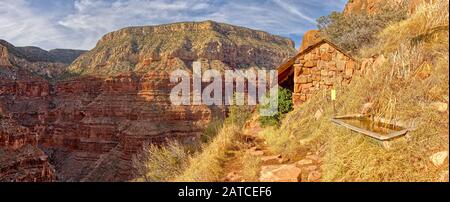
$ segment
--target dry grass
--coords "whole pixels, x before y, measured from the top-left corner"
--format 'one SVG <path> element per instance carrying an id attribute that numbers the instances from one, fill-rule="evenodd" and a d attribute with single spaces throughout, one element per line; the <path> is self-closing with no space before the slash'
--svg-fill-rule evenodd
<path id="1" fill-rule="evenodd" d="M 170 141 L 168 144 L 163 146 L 151 145 L 144 146 L 143 152 L 137 155 L 133 159 L 133 166 L 138 177 L 137 181 L 156 182 L 160 182 L 169 180 L 174 177 L 181 174 L 182 170 L 186 166 L 188 162 L 189 154 L 185 147 L 179 143 L 175 141 Z"/>
<path id="2" fill-rule="evenodd" d="M 371 49 L 371 54 L 384 53 L 387 59 L 385 64 L 362 78 L 355 78 L 349 87 L 338 87 L 337 113 L 341 115 L 358 113 L 363 104 L 369 102 L 375 103 L 372 115 L 387 118 L 393 120 L 414 121 L 419 123 L 417 129 L 409 134 L 410 138 L 404 138 L 394 141 L 391 149 L 387 150 L 381 147 L 376 141 L 332 124 L 329 120 L 333 114 L 332 104 L 329 99 L 328 92 L 322 92 L 311 99 L 298 109 L 287 116 L 279 130 L 267 129 L 261 133 L 267 140 L 271 150 L 296 156 L 299 150 L 307 148 L 312 150 L 325 146 L 325 155 L 323 159 L 323 181 L 439 181 L 448 171 L 448 163 L 436 168 L 428 158 L 437 151 L 448 151 L 448 113 L 441 113 L 430 107 L 432 102 L 441 102 L 448 103 L 449 93 L 449 85 L 448 30 L 440 30 L 440 26 L 448 26 L 448 1 L 440 1 L 433 4 L 427 4 L 418 8 L 417 12 L 404 21 L 392 25 L 382 32 L 379 38 L 380 42 L 377 47 Z M 324 116 L 318 120 L 313 119 L 314 113 L 321 108 L 324 112 Z"/>
<path id="3" fill-rule="evenodd" d="M 224 124 L 224 121 L 220 119 L 215 120 L 211 121 L 203 132 L 201 136 L 201 139 L 203 143 L 207 143 L 211 141 L 212 141 L 222 128 Z"/>
<path id="4" fill-rule="evenodd" d="M 364 56 L 372 56 L 369 54 L 380 53 L 390 53 L 394 52 L 399 48 L 399 44 L 415 45 L 421 42 L 426 42 L 425 45 L 431 47 L 424 47 L 426 51 L 446 50 L 445 44 L 448 44 L 449 14 L 449 5 L 448 1 L 435 1 L 435 3 L 426 3 L 418 7 L 416 11 L 406 20 L 390 25 L 379 34 L 378 43 L 373 47 L 365 47 L 362 54 Z"/>
<path id="5" fill-rule="evenodd" d="M 200 149 L 196 148 L 194 153 L 189 147 L 189 145 L 182 145 L 177 142 L 172 141 L 165 145 L 151 145 L 144 147 L 144 151 L 134 157 L 133 164 L 137 177 L 134 181 L 159 182 L 170 181 L 193 182 L 210 182 L 219 181 L 224 174 L 224 165 L 232 155 L 232 151 L 237 151 L 241 146 L 243 140 L 240 131 L 241 127 L 231 124 L 224 124 L 213 138 L 202 144 Z M 251 173 L 248 173 L 249 179 L 253 179 Z M 248 161 L 251 163 L 257 163 L 254 161 Z M 248 164 L 252 166 L 257 164 Z M 214 123 L 213 126 L 218 125 Z"/>
<path id="6" fill-rule="evenodd" d="M 240 127 L 233 125 L 225 125 L 211 143 L 206 146 L 203 151 L 189 160 L 189 166 L 184 170 L 182 174 L 176 177 L 173 181 L 190 182 L 210 182 L 219 181 L 221 176 L 223 176 L 224 172 L 223 168 L 223 164 L 227 159 L 228 152 L 234 148 L 239 147 L 240 141 L 239 139 L 240 135 Z"/>
<path id="7" fill-rule="evenodd" d="M 260 158 L 250 154 L 249 152 L 245 152 L 242 156 L 241 162 L 242 168 L 242 175 L 243 179 L 247 182 L 258 182 L 259 178 L 259 175 L 262 163 Z"/>

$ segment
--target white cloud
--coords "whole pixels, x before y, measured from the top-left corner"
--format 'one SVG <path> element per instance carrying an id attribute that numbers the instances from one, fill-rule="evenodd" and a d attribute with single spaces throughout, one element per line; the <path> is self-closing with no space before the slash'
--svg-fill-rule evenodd
<path id="1" fill-rule="evenodd" d="M 288 12 L 305 20 L 313 24 L 315 24 L 315 19 L 306 15 L 297 9 L 293 4 L 289 4 L 285 2 L 282 0 L 274 0 L 275 3 L 282 8 Z"/>
<path id="2" fill-rule="evenodd" d="M 300 41 L 300 36 L 309 29 L 315 28 L 315 19 L 334 10 L 341 10 L 346 0 L 317 0 L 313 1 L 267 0 L 240 1 L 236 0 L 192 0 L 188 1 L 182 0 L 73 0 L 72 6 L 60 10 L 56 9 L 50 10 L 49 14 L 38 12 L 25 0 L 7 0 L 0 2 L 0 37 L 11 42 L 16 45 L 36 45 L 45 48 L 65 48 L 88 49 L 92 48 L 103 34 L 128 26 L 152 25 L 182 21 L 192 21 L 213 20 L 258 29 L 285 36 L 294 36 L 296 41 Z"/>
<path id="3" fill-rule="evenodd" d="M 0 2 L 0 37 L 10 41 L 19 46 L 24 46 L 34 44 L 47 44 L 50 46 L 57 46 L 59 37 L 62 37 L 63 34 L 49 22 L 48 16 L 38 14 L 33 12 L 25 1 L 21 0 L 6 0 Z"/>

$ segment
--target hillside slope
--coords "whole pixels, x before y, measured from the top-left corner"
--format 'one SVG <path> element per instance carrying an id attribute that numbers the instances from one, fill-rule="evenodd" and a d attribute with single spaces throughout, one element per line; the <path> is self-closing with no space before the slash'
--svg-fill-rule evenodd
<path id="1" fill-rule="evenodd" d="M 58 49 L 47 51 L 37 47 L 16 47 L 8 42 L 0 39 L 0 72 L 1 76 L 7 76 L 11 78 L 14 71 L 23 70 L 40 77 L 47 79 L 55 79 L 65 73 L 66 69 L 72 62 L 86 51 L 80 50 Z"/>

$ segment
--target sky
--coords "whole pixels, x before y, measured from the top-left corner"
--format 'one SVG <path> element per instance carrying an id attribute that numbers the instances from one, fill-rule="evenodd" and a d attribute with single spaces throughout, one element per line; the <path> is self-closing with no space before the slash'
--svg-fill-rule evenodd
<path id="1" fill-rule="evenodd" d="M 57 48 L 80 49 L 88 50 L 93 48 L 99 39 L 106 33 L 130 26 L 154 25 L 186 21 L 197 21 L 212 20 L 269 32 L 269 33 L 291 38 L 298 46 L 304 33 L 308 30 L 316 28 L 316 19 L 322 16 L 327 15 L 333 11 L 342 11 L 347 0 L 55 0 L 0 0 L 0 38 L 9 42 L 16 46 L 37 46 L 47 50 Z"/>

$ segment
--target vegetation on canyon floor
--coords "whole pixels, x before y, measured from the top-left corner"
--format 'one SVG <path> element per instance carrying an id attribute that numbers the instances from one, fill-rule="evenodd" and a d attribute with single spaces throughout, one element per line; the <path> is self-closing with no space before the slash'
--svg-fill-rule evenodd
<path id="1" fill-rule="evenodd" d="M 376 32 L 370 43 L 348 42 L 354 45 L 361 44 L 356 47 L 349 46 L 350 49 L 357 50 L 360 56 L 384 55 L 384 62 L 375 70 L 360 78 L 355 78 L 349 86 L 337 86 L 336 112 L 334 110 L 328 91 L 323 91 L 310 99 L 297 109 L 287 114 L 278 127 L 266 127 L 258 134 L 265 141 L 269 151 L 287 157 L 291 161 L 298 160 L 305 150 L 315 152 L 321 150 L 323 181 L 441 181 L 448 172 L 448 163 L 437 167 L 431 163 L 429 157 L 439 151 L 448 151 L 448 111 L 436 110 L 436 103 L 448 103 L 449 99 L 449 54 L 448 50 L 449 30 L 448 1 L 437 1 L 433 3 L 427 3 L 417 8 L 415 12 L 401 20 L 392 20 Z M 238 151 L 242 140 L 242 122 L 225 122 L 220 129 L 213 139 L 207 143 L 196 153 L 187 158 L 178 154 L 180 150 L 169 144 L 169 149 L 162 148 L 153 153 L 154 158 L 165 156 L 167 152 L 175 154 L 177 160 L 181 157 L 187 160 L 174 161 L 174 164 L 161 166 L 155 160 L 147 161 L 148 168 L 175 170 L 166 177 L 158 177 L 157 179 L 171 179 L 168 181 L 218 181 L 225 175 L 224 170 L 226 158 L 232 152 L 242 155 L 243 173 L 248 181 L 257 180 L 261 164 L 259 159 Z M 383 148 L 372 139 L 333 125 L 329 120 L 332 116 L 358 113 L 366 102 L 372 104 L 371 110 L 367 112 L 369 116 L 386 118 L 390 120 L 401 120 L 415 124 L 416 130 L 410 132 L 406 138 L 395 140 L 389 149 Z M 229 119 L 237 118 L 231 113 Z M 353 33 L 343 33 L 342 37 Z M 321 116 L 315 116 L 319 110 Z M 350 28 L 343 31 L 350 32 Z"/>

